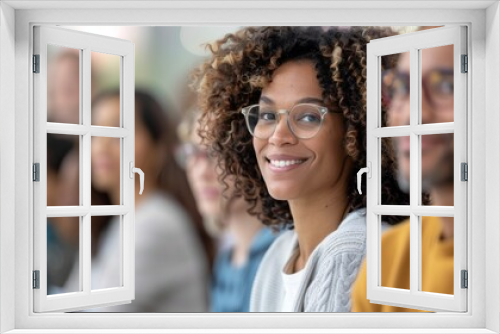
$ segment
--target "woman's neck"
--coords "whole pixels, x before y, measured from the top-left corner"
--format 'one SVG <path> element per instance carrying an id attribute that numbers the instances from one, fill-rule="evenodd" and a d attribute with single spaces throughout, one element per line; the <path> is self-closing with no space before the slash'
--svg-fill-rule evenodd
<path id="1" fill-rule="evenodd" d="M 288 201 L 291 212 L 293 218 L 294 228 L 297 235 L 299 247 L 299 253 L 295 262 L 292 267 L 295 272 L 303 269 L 312 253 L 324 238 L 336 230 L 342 221 L 348 210 L 347 186 L 352 165 L 352 161 L 347 156 L 340 174 L 338 180 L 332 187 L 323 189 L 323 191 L 317 191 L 297 199 Z"/>
<path id="2" fill-rule="evenodd" d="M 299 248 L 299 252 L 294 267 L 294 272 L 298 271 L 304 268 L 307 261 L 312 253 L 323 240 L 327 236 L 336 230 L 342 221 L 348 209 L 348 203 L 343 191 L 341 195 L 328 198 L 322 197 L 317 197 L 316 200 L 310 199 L 306 199 L 302 201 L 289 201 L 294 223 L 294 229 L 297 234 Z"/>
<path id="3" fill-rule="evenodd" d="M 256 235 L 264 226 L 256 217 L 248 214 L 245 209 L 237 212 L 230 212 L 224 222 L 227 227 L 227 230 L 233 239 L 234 243 L 231 261 L 234 266 L 241 266 L 247 262 L 253 240 Z"/>

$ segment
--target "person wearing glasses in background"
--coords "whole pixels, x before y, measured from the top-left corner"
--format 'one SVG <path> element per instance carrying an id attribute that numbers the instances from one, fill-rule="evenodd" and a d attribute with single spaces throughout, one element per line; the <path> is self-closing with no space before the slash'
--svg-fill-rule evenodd
<path id="1" fill-rule="evenodd" d="M 219 241 L 212 273 L 210 300 L 210 311 L 215 312 L 248 312 L 249 308 L 251 288 L 259 265 L 265 253 L 276 237 L 269 228 L 264 227 L 258 219 L 247 212 L 249 206 L 240 195 L 235 192 L 234 185 L 228 178 L 224 184 L 218 181 L 217 165 L 211 150 L 203 143 L 199 133 L 198 112 L 194 111 L 194 105 L 185 116 L 178 128 L 179 136 L 183 142 L 177 151 L 176 157 L 179 162 L 186 170 L 189 182 L 197 203 L 198 209 L 204 218 L 206 229 Z"/>
<path id="2" fill-rule="evenodd" d="M 284 227 L 290 229 L 281 234 L 266 253 L 257 274 L 252 293 L 250 311 L 263 312 L 346 312 L 350 310 L 350 296 L 351 286 L 365 253 L 366 221 L 365 211 L 366 201 L 365 195 L 360 196 L 356 189 L 356 172 L 366 165 L 366 44 L 370 39 L 387 36 L 391 32 L 374 28 L 266 27 L 248 27 L 226 36 L 210 45 L 212 56 L 197 72 L 195 83 L 200 97 L 200 107 L 203 112 L 201 122 L 206 125 L 204 136 L 225 168 L 222 175 L 226 178 L 234 178 L 236 187 L 250 204 L 251 212 L 257 215 L 264 224 L 278 229 Z M 382 170 L 387 170 L 382 196 L 394 203 L 408 203 L 408 196 L 401 192 L 392 173 L 392 159 L 384 145 Z"/>
<path id="3" fill-rule="evenodd" d="M 453 45 L 422 50 L 421 70 L 422 76 L 422 101 L 421 112 L 422 124 L 450 122 L 454 121 L 454 94 Z M 453 294 L 454 263 L 453 258 L 453 217 L 421 217 L 422 233 L 422 291 L 449 294 Z M 429 205 L 453 206 L 454 194 L 453 172 L 454 156 L 453 134 L 423 135 L 421 141 L 423 198 L 428 197 Z M 410 289 L 410 223 L 408 219 L 399 225 L 384 233 L 381 240 L 382 276 L 381 286 L 405 289 Z M 396 68 L 385 73 L 383 81 L 383 89 L 389 102 L 388 117 L 388 126 L 401 126 L 410 124 L 410 57 L 408 52 L 400 55 Z M 417 310 L 386 305 L 371 304 L 366 297 L 366 283 L 367 275 L 365 262 L 353 289 L 353 312 L 419 312 Z M 398 177 L 400 188 L 406 192 L 409 191 L 410 157 L 409 137 L 397 137 L 393 139 L 393 144 L 398 161 Z"/>

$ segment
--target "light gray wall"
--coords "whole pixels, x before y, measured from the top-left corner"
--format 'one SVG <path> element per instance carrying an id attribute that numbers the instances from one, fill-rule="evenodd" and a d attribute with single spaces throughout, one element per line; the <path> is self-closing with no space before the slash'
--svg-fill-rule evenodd
<path id="1" fill-rule="evenodd" d="M 486 12 L 486 44 L 485 57 L 486 71 L 495 74 L 486 77 L 486 136 L 487 140 L 485 144 L 485 174 L 487 178 L 486 187 L 486 219 L 493 221 L 496 224 L 488 224 L 486 232 L 486 256 L 490 256 L 495 259 L 495 265 L 486 265 L 486 305 L 495 305 L 486 309 L 486 328 L 500 333 L 500 325 L 498 318 L 500 311 L 498 301 L 500 297 L 500 245 L 499 241 L 500 231 L 500 178 L 499 167 L 500 161 L 498 152 L 500 148 L 500 92 L 488 90 L 488 87 L 497 87 L 500 80 L 500 26 L 499 22 L 500 10 L 500 4 L 497 2 L 489 7 Z"/>
<path id="2" fill-rule="evenodd" d="M 15 148 L 13 143 L 15 124 L 14 104 L 15 86 L 15 13 L 14 9 L 4 3 L 0 2 L 0 56 L 0 101 L 2 101 L 2 108 L 0 108 L 0 274 L 0 334 L 14 328 L 14 303 L 15 299 L 14 241 L 12 237 L 14 233 L 15 213 L 14 197 L 15 187 L 14 177 L 15 169 Z"/>

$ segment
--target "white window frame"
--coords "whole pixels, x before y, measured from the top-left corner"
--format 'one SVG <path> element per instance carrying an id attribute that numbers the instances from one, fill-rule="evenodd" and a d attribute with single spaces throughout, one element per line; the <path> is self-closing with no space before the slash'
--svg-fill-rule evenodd
<path id="1" fill-rule="evenodd" d="M 367 298 L 373 303 L 433 311 L 451 311 L 464 312 L 467 308 L 467 289 L 461 289 L 461 270 L 467 270 L 467 248 L 459 245 L 466 245 L 467 210 L 469 206 L 467 200 L 468 182 L 461 182 L 461 163 L 467 163 L 467 133 L 466 129 L 467 101 L 467 73 L 461 73 L 461 56 L 467 54 L 466 26 L 449 26 L 374 40 L 367 47 L 367 163 L 371 168 L 371 178 L 367 178 Z M 424 216 L 439 217 L 454 217 L 454 269 L 453 286 L 454 294 L 441 294 L 422 291 L 422 260 L 421 253 L 422 231 L 420 218 Z M 446 45 L 453 45 L 454 91 L 454 121 L 446 123 L 422 124 L 421 54 L 420 50 L 437 47 Z M 452 133 L 454 140 L 454 178 L 454 206 L 434 206 L 422 205 L 421 200 L 422 188 L 421 179 L 422 173 L 421 166 L 420 135 L 435 134 Z M 381 244 L 381 215 L 399 215 L 409 217 L 410 231 L 409 239 L 410 243 L 410 286 L 409 290 L 381 286 L 382 271 Z M 403 126 L 382 126 L 381 101 L 381 56 L 410 52 L 410 124 Z M 408 135 L 410 139 L 410 205 L 389 205 L 381 203 L 381 138 L 390 138 Z"/>
<path id="2" fill-rule="evenodd" d="M 250 328 L 259 333 L 282 332 L 285 327 L 296 333 L 314 332 L 319 333 L 416 333 L 495 333 L 500 331 L 500 223 L 500 172 L 500 151 L 499 111 L 500 107 L 500 12 L 498 1 L 429 2 L 409 1 L 402 2 L 378 1 L 271 1 L 204 2 L 178 1 L 150 2 L 76 1 L 72 2 L 36 1 L 6 1 L 0 3 L 0 185 L 0 332 L 25 333 L 76 333 L 78 328 L 90 333 L 126 332 L 131 333 L 188 333 L 178 328 L 189 328 L 192 333 L 234 333 L 236 328 Z M 470 307 L 468 313 L 404 314 L 173 314 L 34 314 L 31 284 L 33 203 L 29 196 L 32 192 L 31 167 L 33 122 L 30 101 L 33 92 L 30 72 L 32 34 L 33 24 L 90 25 L 219 25 L 359 25 L 365 25 L 408 25 L 463 24 L 469 27 L 469 101 L 468 131 L 472 134 L 469 143 L 469 195 L 471 208 L 468 218 L 474 228 L 468 230 L 470 251 L 468 300 Z M 116 8 L 124 5 L 131 9 Z"/>
<path id="3" fill-rule="evenodd" d="M 39 181 L 33 184 L 34 214 L 33 218 L 34 242 L 34 251 L 33 268 L 39 272 L 38 289 L 34 289 L 34 312 L 65 311 L 82 310 L 105 305 L 115 305 L 129 303 L 134 299 L 135 283 L 134 249 L 135 233 L 135 181 L 132 169 L 135 163 L 135 118 L 134 109 L 135 75 L 135 57 L 134 44 L 129 41 L 67 29 L 42 25 L 34 27 L 34 53 L 39 56 L 39 72 L 33 75 L 34 91 L 34 130 L 34 162 L 39 164 Z M 48 45 L 78 50 L 80 61 L 80 91 L 79 124 L 55 123 L 47 121 Z M 79 217 L 79 258 L 78 283 L 79 290 L 75 292 L 47 295 L 47 219 L 54 217 Z M 47 206 L 47 134 L 59 134 L 79 136 L 79 205 L 71 206 Z M 113 55 L 119 58 L 120 122 L 119 128 L 91 125 L 91 52 Z M 93 216 L 119 216 L 119 258 L 121 271 L 118 275 L 120 286 L 96 290 L 91 289 L 91 221 Z M 120 205 L 91 206 L 91 145 L 92 137 L 111 137 L 120 140 Z"/>

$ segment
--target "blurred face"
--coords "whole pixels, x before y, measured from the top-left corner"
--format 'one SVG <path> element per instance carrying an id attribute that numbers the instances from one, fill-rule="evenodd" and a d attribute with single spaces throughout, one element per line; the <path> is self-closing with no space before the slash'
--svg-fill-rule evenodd
<path id="1" fill-rule="evenodd" d="M 216 169 L 216 164 L 214 159 L 207 156 L 206 147 L 202 144 L 202 140 L 197 133 L 198 129 L 197 121 L 191 135 L 192 151 L 187 158 L 186 165 L 187 176 L 197 204 L 198 209 L 203 216 L 220 217 L 222 213 L 221 207 L 223 186 L 218 181 Z"/>
<path id="2" fill-rule="evenodd" d="M 314 137 L 307 139 L 299 139 L 288 129 L 286 117 L 282 115 L 273 134 L 267 139 L 259 139 L 254 137 L 253 142 L 259 166 L 269 192 L 272 197 L 279 200 L 293 200 L 313 195 L 316 196 L 331 192 L 332 188 L 344 181 L 341 176 L 347 156 L 343 146 L 344 129 L 341 114 L 327 113 L 319 131 Z M 266 108 L 290 110 L 295 104 L 307 102 L 323 106 L 322 89 L 319 84 L 316 71 L 311 61 L 293 61 L 281 65 L 274 73 L 272 81 L 262 92 L 259 105 Z"/>
<path id="3" fill-rule="evenodd" d="M 91 151 L 92 181 L 93 186 L 98 190 L 105 192 L 120 191 L 120 138 L 92 137 Z M 159 172 L 159 155 L 162 153 L 152 139 L 144 125 L 141 121 L 140 117 L 136 117 L 135 126 L 135 165 L 143 170 L 145 174 L 152 178 L 149 180 L 155 180 Z M 120 106 L 118 97 L 102 99 L 92 110 L 92 124 L 101 126 L 120 127 Z M 151 188 L 152 184 L 148 184 L 148 188 Z"/>
<path id="4" fill-rule="evenodd" d="M 453 45 L 422 50 L 422 75 L 423 81 L 422 106 L 422 124 L 449 122 L 454 122 L 453 109 Z M 422 162 L 422 183 L 424 190 L 441 185 L 453 183 L 453 134 L 447 134 L 421 136 Z M 410 111 L 409 94 L 407 93 L 394 96 L 388 111 L 388 124 L 393 126 L 410 125 Z M 410 142 L 409 137 L 399 137 L 394 140 L 395 148 L 397 153 L 400 173 L 400 181 L 405 184 L 401 187 L 406 189 L 410 171 Z M 410 71 L 410 64 L 409 53 L 405 53 L 398 60 L 397 73 L 408 76 Z"/>
<path id="5" fill-rule="evenodd" d="M 78 57 L 63 57 L 49 64 L 49 84 L 48 91 L 49 117 L 56 122 L 70 123 L 79 124 L 79 62 Z"/>
<path id="6" fill-rule="evenodd" d="M 92 185 L 97 189 L 104 192 L 108 192 L 115 191 L 120 189 L 120 138 L 96 137 L 92 137 L 91 148 Z M 93 107 L 92 114 L 92 124 L 101 126 L 120 127 L 120 111 L 119 98 L 106 98 Z"/>

